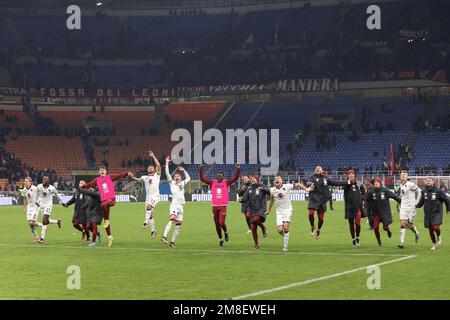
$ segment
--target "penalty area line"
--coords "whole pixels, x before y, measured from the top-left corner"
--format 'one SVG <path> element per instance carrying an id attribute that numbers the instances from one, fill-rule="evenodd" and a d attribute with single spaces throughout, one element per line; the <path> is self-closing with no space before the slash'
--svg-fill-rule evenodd
<path id="1" fill-rule="evenodd" d="M 53 245 L 45 244 L 10 244 L 0 243 L 0 247 L 34 248 L 45 248 L 68 249 L 94 250 L 117 251 L 136 251 L 159 252 L 167 251 L 168 252 L 181 252 L 204 253 L 208 253 L 223 254 L 227 253 L 244 254 L 276 254 L 289 256 L 290 255 L 306 255 L 329 256 L 359 256 L 402 257 L 412 257 L 407 255 L 397 254 L 369 253 L 343 253 L 321 252 L 289 252 L 277 251 L 233 250 L 225 250 L 217 249 L 219 250 L 205 249 L 180 249 L 158 248 L 147 248 L 125 247 L 114 247 L 110 248 L 106 247 L 100 247 L 90 248 L 86 246 Z"/>
<path id="2" fill-rule="evenodd" d="M 353 269 L 342 272 L 336 273 L 329 275 L 298 282 L 293 283 L 282 286 L 264 290 L 259 291 L 243 295 L 232 297 L 231 300 L 240 300 L 262 295 L 274 292 L 288 289 L 317 282 L 339 277 L 342 276 L 360 271 L 365 270 L 370 267 L 381 266 L 398 262 L 417 257 L 416 255 L 405 256 L 400 258 L 394 259 L 379 263 Z"/>

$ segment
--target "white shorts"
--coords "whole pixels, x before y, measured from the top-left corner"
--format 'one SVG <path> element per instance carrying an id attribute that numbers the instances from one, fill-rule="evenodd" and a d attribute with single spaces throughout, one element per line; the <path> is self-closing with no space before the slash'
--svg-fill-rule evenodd
<path id="1" fill-rule="evenodd" d="M 181 222 L 182 220 L 183 222 L 183 209 L 184 209 L 182 204 L 171 204 L 170 207 L 169 211 L 169 216 L 174 215 L 176 215 L 176 220 Z"/>
<path id="2" fill-rule="evenodd" d="M 146 208 L 147 206 L 147 205 L 151 205 L 154 209 L 156 207 L 159 202 L 160 201 L 159 196 L 157 197 L 147 198 L 146 201 Z"/>
<path id="3" fill-rule="evenodd" d="M 415 218 L 416 212 L 416 210 L 414 209 L 400 209 L 400 220 L 407 220 L 412 223 L 413 223 Z"/>
<path id="4" fill-rule="evenodd" d="M 37 208 L 27 208 L 26 214 L 27 218 L 27 221 L 37 221 L 38 219 L 39 213 L 39 209 Z"/>
<path id="5" fill-rule="evenodd" d="M 277 211 L 276 214 L 276 222 L 277 226 L 280 226 L 284 224 L 284 222 L 290 222 L 291 220 L 292 214 L 292 210 L 288 210 L 284 211 Z"/>
<path id="6" fill-rule="evenodd" d="M 52 211 L 52 207 L 50 206 L 46 207 L 42 207 L 42 205 L 39 209 L 39 212 L 46 215 L 50 216 Z"/>

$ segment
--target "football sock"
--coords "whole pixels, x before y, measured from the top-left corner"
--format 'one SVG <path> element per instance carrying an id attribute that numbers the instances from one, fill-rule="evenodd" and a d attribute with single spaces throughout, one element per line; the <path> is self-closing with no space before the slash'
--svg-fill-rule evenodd
<path id="1" fill-rule="evenodd" d="M 169 221 L 166 226 L 163 234 L 164 238 L 167 238 L 168 233 L 169 233 L 173 223 L 172 221 Z"/>
<path id="2" fill-rule="evenodd" d="M 44 239 L 45 239 L 45 237 L 47 230 L 47 225 L 43 225 L 42 227 L 41 234 L 41 238 Z"/>
<path id="3" fill-rule="evenodd" d="M 252 235 L 254 240 L 255 246 L 258 246 L 259 244 L 258 236 L 257 231 L 257 225 L 255 224 L 251 224 Z"/>
<path id="4" fill-rule="evenodd" d="M 175 229 L 173 233 L 171 242 L 174 242 L 175 244 L 176 238 L 177 238 L 179 234 L 181 229 L 181 225 L 177 225 L 176 224 Z"/>
<path id="5" fill-rule="evenodd" d="M 400 228 L 400 243 L 403 244 L 405 239 L 406 229 L 404 228 Z"/>
<path id="6" fill-rule="evenodd" d="M 349 227 L 349 228 L 351 235 L 352 239 L 356 238 L 355 237 L 355 230 L 354 219 L 348 219 Z"/>
<path id="7" fill-rule="evenodd" d="M 434 225 L 433 228 L 437 236 L 440 237 L 441 233 L 440 226 L 438 225 Z"/>
<path id="8" fill-rule="evenodd" d="M 34 236 L 36 237 L 37 236 L 36 227 L 36 226 L 30 226 L 30 229 Z"/>
<path id="9" fill-rule="evenodd" d="M 381 236 L 379 231 L 379 227 L 377 225 L 375 228 L 374 226 L 374 231 L 378 244 L 381 244 Z"/>
<path id="10" fill-rule="evenodd" d="M 49 224 L 57 224 L 58 222 L 58 220 L 50 219 L 49 220 Z"/>
<path id="11" fill-rule="evenodd" d="M 314 227 L 314 211 L 315 210 L 311 209 L 309 211 L 309 220 L 311 227 Z"/>
<path id="12" fill-rule="evenodd" d="M 430 227 L 429 230 L 429 234 L 433 244 L 437 243 L 436 242 L 436 239 L 434 229 Z"/>
<path id="13" fill-rule="evenodd" d="M 318 225 L 318 229 L 320 230 L 324 222 L 324 212 L 320 211 L 319 213 L 318 211 L 318 216 L 319 220 Z"/>
<path id="14" fill-rule="evenodd" d="M 415 234 L 418 234 L 419 233 L 416 226 L 414 225 L 413 224 L 411 228 L 410 226 L 411 231 Z"/>
<path id="15" fill-rule="evenodd" d="M 74 222 L 73 226 L 74 228 L 81 232 L 83 232 L 83 228 L 78 224 L 75 224 Z"/>
<path id="16" fill-rule="evenodd" d="M 111 236 L 111 230 L 110 225 L 105 229 L 108 236 Z"/>
<path id="17" fill-rule="evenodd" d="M 288 249 L 286 248 L 288 248 L 289 236 L 289 232 L 285 232 L 283 236 L 283 242 L 284 248 Z"/>

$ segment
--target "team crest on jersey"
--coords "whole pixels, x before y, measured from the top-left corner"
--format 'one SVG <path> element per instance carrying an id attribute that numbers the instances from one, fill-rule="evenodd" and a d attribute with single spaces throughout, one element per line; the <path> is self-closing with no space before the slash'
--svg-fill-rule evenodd
<path id="1" fill-rule="evenodd" d="M 385 200 L 385 195 L 383 191 L 382 193 L 380 193 L 381 200 Z"/>
<path id="2" fill-rule="evenodd" d="M 316 182 L 319 182 L 319 180 L 320 179 L 316 178 Z"/>
<path id="3" fill-rule="evenodd" d="M 432 193 L 432 200 L 436 200 L 436 193 Z"/>
<path id="4" fill-rule="evenodd" d="M 325 179 L 323 179 L 323 182 L 326 187 L 327 184 L 327 180 Z"/>
<path id="5" fill-rule="evenodd" d="M 282 198 L 283 196 L 283 194 L 282 193 L 278 193 L 278 198 Z"/>

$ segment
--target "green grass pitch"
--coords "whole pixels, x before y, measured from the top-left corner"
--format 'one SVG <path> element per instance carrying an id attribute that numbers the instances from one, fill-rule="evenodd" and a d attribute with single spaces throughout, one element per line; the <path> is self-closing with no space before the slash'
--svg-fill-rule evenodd
<path id="1" fill-rule="evenodd" d="M 408 230 L 406 248 L 398 250 L 398 214 L 394 208 L 393 238 L 388 239 L 386 233 L 382 232 L 383 247 L 378 247 L 374 236 L 363 219 L 360 248 L 352 248 L 346 220 L 343 217 L 343 203 L 335 203 L 335 210 L 327 212 L 320 240 L 310 238 L 306 202 L 295 203 L 288 253 L 281 252 L 282 239 L 275 230 L 275 216 L 273 211 L 267 219 L 268 237 L 261 240 L 261 249 L 255 252 L 251 234 L 247 234 L 244 219 L 236 202 L 229 205 L 227 218 L 230 240 L 223 248 L 219 247 L 213 223 L 210 203 L 189 202 L 185 207 L 185 219 L 175 250 L 160 242 L 160 237 L 167 222 L 168 203 L 159 203 L 155 215 L 158 236 L 151 241 L 148 230 L 141 229 L 144 218 L 144 203 L 118 204 L 112 209 L 111 226 L 115 240 L 112 248 L 107 248 L 105 241 L 96 248 L 87 248 L 80 235 L 71 225 L 72 208 L 67 209 L 57 204 L 51 217 L 62 217 L 63 223 L 61 231 L 56 225 L 50 226 L 45 244 L 34 244 L 21 206 L 0 207 L 1 222 L 0 261 L 0 299 L 227 299 L 241 297 L 252 299 L 450 299 L 450 238 L 446 224 L 442 228 L 443 246 L 432 252 L 428 233 L 423 226 L 423 211 L 419 208 L 417 222 L 422 237 L 418 245 L 414 243 L 413 234 Z M 368 290 L 367 285 L 368 274 L 366 266 L 397 260 L 381 266 L 381 289 Z M 67 268 L 71 265 L 79 265 L 81 273 L 81 290 L 67 290 Z M 296 284 L 280 291 L 271 289 Z M 408 259 L 400 259 L 407 256 L 415 256 Z"/>

